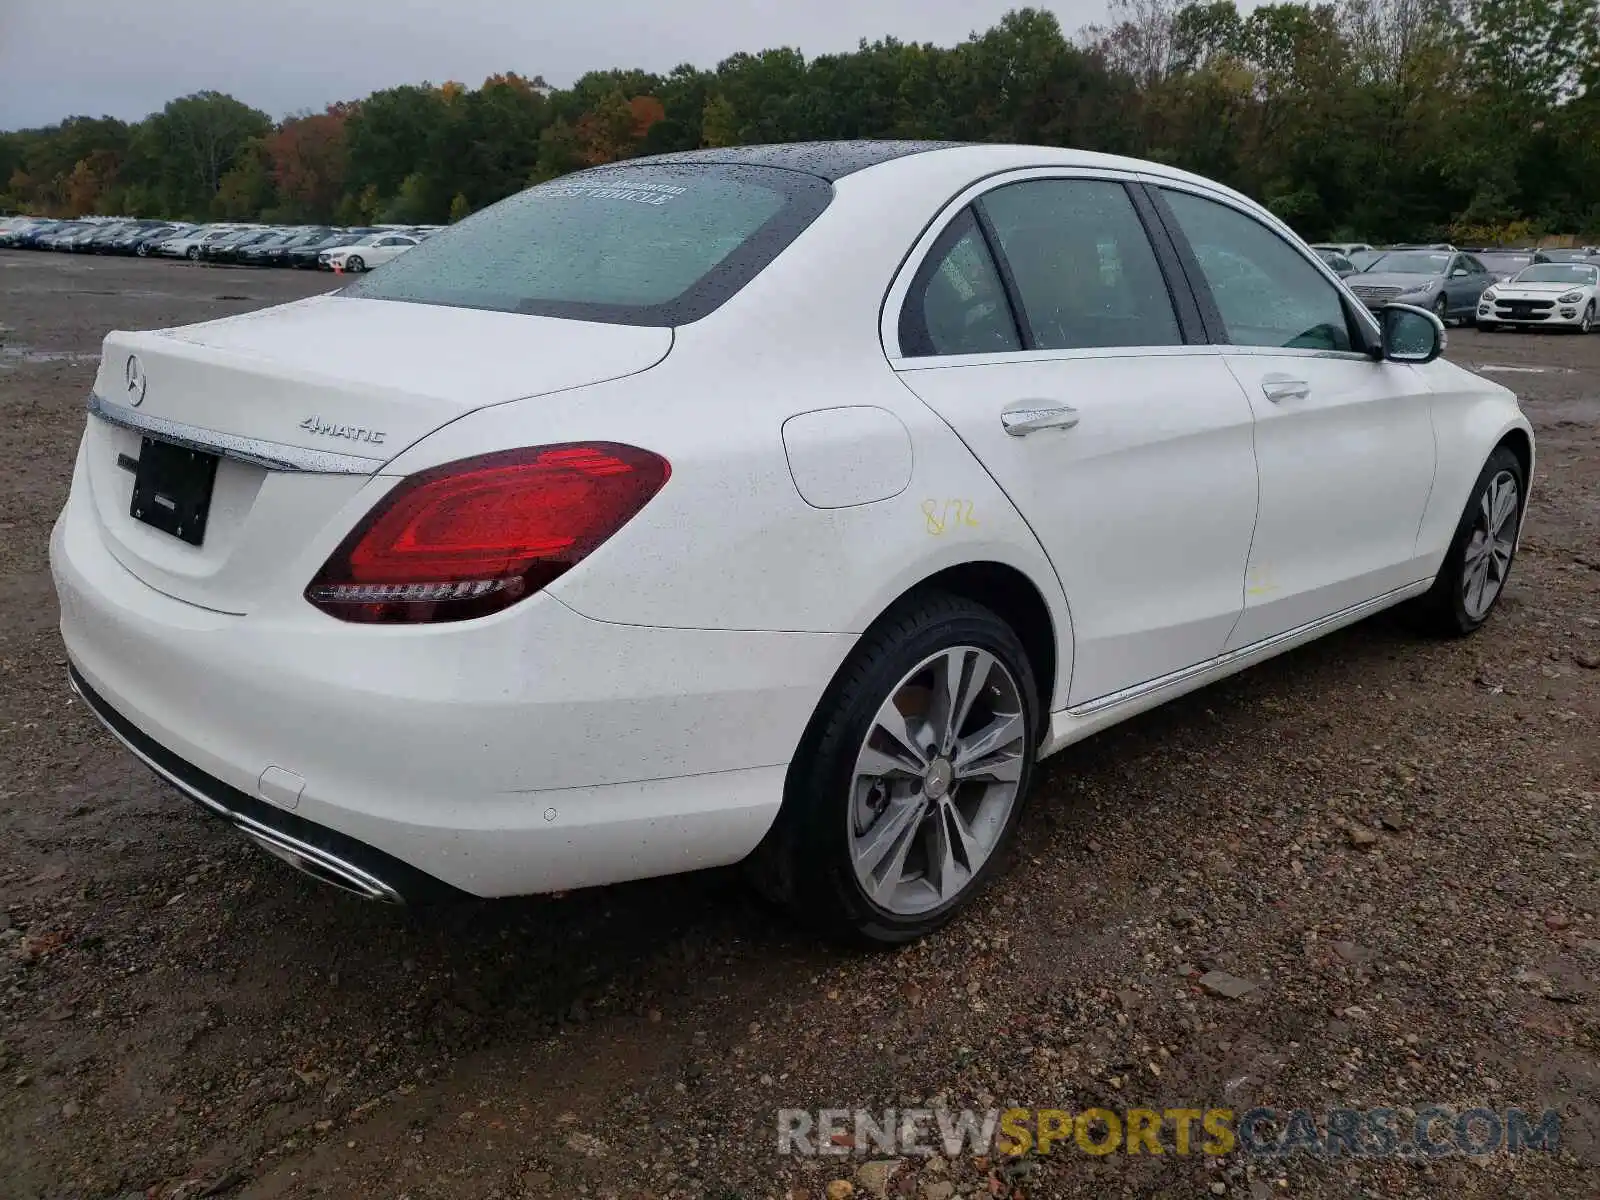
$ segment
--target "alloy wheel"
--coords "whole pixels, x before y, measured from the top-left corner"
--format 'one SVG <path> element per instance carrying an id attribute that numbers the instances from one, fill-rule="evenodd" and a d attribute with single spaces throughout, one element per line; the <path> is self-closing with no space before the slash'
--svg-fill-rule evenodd
<path id="1" fill-rule="evenodd" d="M 1462 600 L 1466 614 L 1474 622 L 1483 620 L 1504 586 L 1515 550 L 1520 507 L 1518 483 L 1510 471 L 1502 470 L 1495 475 L 1483 492 L 1465 550 L 1462 577 Z"/>
<path id="2" fill-rule="evenodd" d="M 919 915 L 951 902 L 971 884 L 1002 838 L 1017 798 L 1029 742 L 1027 722 L 1018 681 L 996 655 L 972 645 L 944 648 L 923 661 L 900 681 L 879 709 L 858 752 L 851 779 L 849 845 L 857 879 L 865 895 L 880 908 L 900 916 Z"/>

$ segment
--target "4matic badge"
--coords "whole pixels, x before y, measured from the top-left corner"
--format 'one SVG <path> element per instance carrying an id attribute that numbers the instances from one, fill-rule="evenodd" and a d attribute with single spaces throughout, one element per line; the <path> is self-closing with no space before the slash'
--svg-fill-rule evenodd
<path id="1" fill-rule="evenodd" d="M 378 445 L 384 444 L 386 432 L 363 428 L 352 425 L 331 423 L 316 415 L 311 415 L 299 422 L 299 428 L 317 436 L 341 438 Z"/>

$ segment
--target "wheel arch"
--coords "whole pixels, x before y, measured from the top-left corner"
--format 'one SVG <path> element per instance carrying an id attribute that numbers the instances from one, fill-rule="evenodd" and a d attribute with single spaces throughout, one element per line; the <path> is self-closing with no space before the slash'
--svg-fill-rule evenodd
<path id="1" fill-rule="evenodd" d="M 1508 448 L 1518 460 L 1523 472 L 1525 493 L 1531 483 L 1534 460 L 1533 442 L 1527 431 L 1520 427 L 1513 427 L 1504 434 L 1496 444 L 1495 449 Z"/>
<path id="2" fill-rule="evenodd" d="M 928 576 L 904 592 L 884 611 L 888 612 L 914 595 L 929 591 L 941 591 L 963 597 L 991 609 L 1011 626 L 1026 650 L 1038 687 L 1042 713 L 1047 717 L 1052 708 L 1062 658 L 1060 638 L 1045 595 L 1027 574 L 1013 566 L 988 559 L 949 566 Z"/>
<path id="3" fill-rule="evenodd" d="M 852 651 L 844 656 L 819 698 L 789 764 L 782 803 L 764 839 L 744 862 L 745 875 L 761 894 L 776 902 L 791 904 L 797 892 L 792 859 L 781 851 L 798 818 L 794 784 L 796 768 L 816 745 L 824 722 L 851 669 L 861 640 L 919 596 L 942 593 L 961 597 L 990 609 L 1013 629 L 1021 641 L 1039 689 L 1041 746 L 1049 737 L 1055 689 L 1061 675 L 1070 678 L 1070 612 L 1062 613 L 1067 629 L 1060 629 L 1043 589 L 1022 568 L 993 559 L 978 558 L 934 568 L 887 600 L 865 626 Z"/>
<path id="4" fill-rule="evenodd" d="M 1056 687 L 1070 680 L 1071 658 L 1070 611 L 1054 612 L 1043 588 L 1023 568 L 997 559 L 983 557 L 935 566 L 930 565 L 913 581 L 876 603 L 869 618 L 861 623 L 858 642 L 917 596 L 939 592 L 960 597 L 987 607 L 1010 625 L 1023 645 L 1039 691 L 1040 714 L 1047 720 L 1054 707 Z M 834 693 L 840 677 L 848 670 L 855 650 L 845 656 L 818 701 L 817 710 L 822 710 Z"/>

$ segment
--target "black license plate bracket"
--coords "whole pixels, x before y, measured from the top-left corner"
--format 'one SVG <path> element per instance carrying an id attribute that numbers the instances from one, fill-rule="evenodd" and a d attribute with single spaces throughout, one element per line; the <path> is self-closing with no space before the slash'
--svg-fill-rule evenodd
<path id="1" fill-rule="evenodd" d="M 144 436 L 136 471 L 130 513 L 133 518 L 196 546 L 203 544 L 218 460 L 218 456 Z"/>

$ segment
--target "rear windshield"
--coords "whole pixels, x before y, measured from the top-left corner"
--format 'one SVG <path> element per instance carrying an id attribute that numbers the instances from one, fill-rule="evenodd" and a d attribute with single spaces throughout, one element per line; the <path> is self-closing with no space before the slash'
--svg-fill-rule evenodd
<path id="1" fill-rule="evenodd" d="M 639 325 L 670 326 L 695 320 L 714 310 L 748 283 L 811 223 L 831 199 L 832 187 L 817 177 L 781 169 L 743 165 L 673 164 L 608 165 L 528 189 L 430 237 L 418 247 L 345 289 L 345 295 Z"/>

